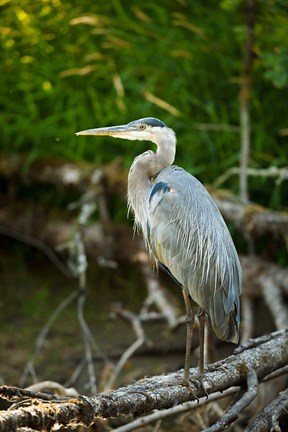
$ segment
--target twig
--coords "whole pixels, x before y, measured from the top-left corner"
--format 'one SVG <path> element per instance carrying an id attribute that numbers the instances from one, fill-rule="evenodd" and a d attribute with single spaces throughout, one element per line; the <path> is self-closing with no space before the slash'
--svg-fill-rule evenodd
<path id="1" fill-rule="evenodd" d="M 9 386 L 2 386 L 1 389 L 1 398 L 2 398 L 9 401 L 14 401 L 21 400 L 24 398 L 36 399 L 38 398 L 42 400 L 55 400 L 55 395 L 40 392 L 27 389 L 21 389 L 17 387 Z"/>
<path id="2" fill-rule="evenodd" d="M 177 316 L 176 309 L 167 298 L 165 291 L 160 285 L 153 270 L 147 253 L 141 252 L 141 254 L 138 254 L 137 261 L 140 262 L 141 268 L 142 273 L 148 290 L 148 295 L 141 310 L 140 314 L 142 314 L 150 308 L 152 304 L 154 304 L 166 320 L 170 328 L 176 327 L 177 321 Z M 144 251 L 144 244 L 143 249 Z"/>
<path id="3" fill-rule="evenodd" d="M 7 226 L 0 226 L 0 234 L 6 236 L 10 237 L 16 240 L 38 249 L 45 254 L 48 259 L 54 264 L 57 269 L 61 271 L 64 275 L 70 278 L 74 276 L 69 270 L 62 262 L 55 253 L 54 250 L 42 241 L 38 239 L 32 237 L 26 234 L 17 231 Z"/>
<path id="4" fill-rule="evenodd" d="M 273 283 L 273 280 L 265 275 L 259 278 L 260 286 L 261 284 L 264 299 L 272 315 L 277 329 L 282 329 L 288 327 L 288 311 L 285 305 L 283 297 L 280 288 Z"/>
<path id="5" fill-rule="evenodd" d="M 255 15 L 254 6 L 255 8 L 254 0 L 244 0 L 246 32 L 246 42 L 244 52 L 244 58 L 243 71 L 241 79 L 240 100 L 240 134 L 241 138 L 240 171 L 239 181 L 240 197 L 243 202 L 248 202 L 248 182 L 247 169 L 249 164 L 250 144 L 250 108 L 249 101 L 250 103 L 251 80 L 251 71 L 253 56 L 254 27 L 255 21 L 254 15 Z"/>
<path id="6" fill-rule="evenodd" d="M 283 268 L 272 263 L 268 261 L 262 260 L 255 256 L 240 256 L 241 265 L 243 270 L 243 274 L 244 294 L 251 296 L 251 298 L 255 299 L 261 296 L 262 298 L 262 291 L 260 283 L 261 278 L 268 278 L 272 280 L 274 284 L 278 285 L 281 289 L 285 295 L 288 295 L 288 268 Z"/>
<path id="7" fill-rule="evenodd" d="M 287 365 L 282 368 L 276 370 L 270 374 L 266 376 L 263 380 L 263 382 L 269 381 L 279 377 L 280 376 L 287 374 L 288 374 L 288 365 Z"/>
<path id="8" fill-rule="evenodd" d="M 77 306 L 77 315 L 79 324 L 82 331 L 84 346 L 85 354 L 85 358 L 87 365 L 89 379 L 89 383 L 90 391 L 93 394 L 97 393 L 96 378 L 93 361 L 91 338 L 90 336 L 91 334 L 88 326 L 84 317 L 84 307 L 86 296 L 85 289 L 79 290 Z M 82 274 L 79 280 L 84 279 L 84 275 Z M 80 282 L 80 286 L 84 283 Z"/>
<path id="9" fill-rule="evenodd" d="M 67 387 L 75 383 L 79 376 L 83 368 L 86 363 L 86 362 L 85 358 L 82 358 L 80 362 L 79 362 L 77 366 L 74 370 L 72 374 L 69 379 L 65 382 L 64 387 Z"/>
<path id="10" fill-rule="evenodd" d="M 265 432 L 275 431 L 278 430 L 272 426 L 275 426 L 280 415 L 285 412 L 287 415 L 288 411 L 288 388 L 284 391 L 280 392 L 278 396 L 269 404 L 263 410 L 252 422 L 245 430 L 245 432 L 260 432 L 258 431 Z"/>
<path id="11" fill-rule="evenodd" d="M 158 412 L 158 410 L 151 414 L 133 421 L 128 424 L 122 426 L 113 430 L 116 432 L 129 432 L 133 431 L 138 428 L 140 428 L 152 423 L 166 418 L 172 416 L 178 415 L 199 407 L 203 405 L 228 396 L 237 392 L 239 388 L 237 387 L 232 387 L 222 392 L 217 392 L 210 395 L 208 401 L 206 396 L 196 401 L 190 401 Z"/>
<path id="12" fill-rule="evenodd" d="M 248 349 L 256 347 L 261 345 L 267 342 L 272 338 L 270 337 L 277 337 L 283 333 L 283 330 L 277 330 L 277 331 L 252 339 L 251 339 L 246 342 L 235 348 L 234 353 L 236 355 L 237 355 Z"/>
<path id="13" fill-rule="evenodd" d="M 86 225 L 91 215 L 94 211 L 96 207 L 94 202 L 92 202 L 92 197 L 89 197 L 90 203 L 80 200 L 79 203 L 81 205 L 79 214 L 77 227 L 74 233 L 73 239 L 74 249 L 74 265 L 73 267 L 74 273 L 78 275 L 79 284 L 77 308 L 77 315 L 79 324 L 82 331 L 86 361 L 89 379 L 89 385 L 91 393 L 94 394 L 97 392 L 96 377 L 94 368 L 92 352 L 91 335 L 89 328 L 84 317 L 84 306 L 87 294 L 86 271 L 88 266 L 84 243 L 82 238 L 83 236 L 83 231 L 82 227 Z M 74 203 L 71 207 L 75 207 Z"/>
<path id="14" fill-rule="evenodd" d="M 248 372 L 247 377 L 247 390 L 244 394 L 232 407 L 228 408 L 224 415 L 213 425 L 205 430 L 205 432 L 219 432 L 223 430 L 238 418 L 240 412 L 245 408 L 254 400 L 257 395 L 258 387 L 258 380 L 256 372 L 253 370 Z"/>
<path id="15" fill-rule="evenodd" d="M 26 390 L 28 390 L 32 392 L 41 392 L 42 394 L 47 393 L 51 393 L 54 395 L 61 397 L 65 396 L 68 397 L 77 396 L 80 394 L 73 388 L 68 388 L 56 382 L 52 381 L 43 381 L 32 385 L 26 388 Z M 41 396 L 37 396 L 35 397 L 39 397 Z"/>
<path id="16" fill-rule="evenodd" d="M 288 179 L 288 167 L 284 167 L 280 168 L 273 166 L 266 169 L 247 168 L 247 175 L 253 177 L 264 177 L 262 178 L 276 177 L 276 184 L 278 185 L 282 183 L 283 181 Z M 224 183 L 233 175 L 239 175 L 241 169 L 237 167 L 232 167 L 226 171 L 213 182 L 213 187 L 218 188 Z"/>
<path id="17" fill-rule="evenodd" d="M 127 361 L 134 353 L 140 346 L 142 346 L 145 341 L 145 335 L 144 330 L 138 317 L 138 316 L 128 311 L 117 309 L 114 311 L 120 316 L 130 323 L 136 336 L 136 340 L 124 351 L 114 369 L 111 373 L 109 379 L 105 385 L 104 389 L 107 390 L 112 388 L 114 383 L 123 367 Z"/>
<path id="18" fill-rule="evenodd" d="M 223 410 L 222 405 L 221 407 L 217 401 L 216 401 L 211 404 L 212 405 L 207 407 L 207 411 L 210 412 L 212 411 L 213 412 L 217 415 L 218 418 L 221 418 L 224 414 L 225 410 Z M 233 432 L 243 432 L 243 428 L 236 424 L 233 424 Z M 234 397 L 235 398 L 238 396 L 236 395 L 240 392 L 237 392 Z M 204 429 L 208 428 L 207 427 L 203 428 Z M 231 401 L 230 404 L 231 406 Z"/>
<path id="19" fill-rule="evenodd" d="M 21 387 L 25 385 L 26 380 L 29 373 L 34 378 L 34 382 L 36 382 L 37 378 L 35 373 L 34 366 L 35 361 L 39 353 L 43 346 L 51 327 L 54 323 L 60 314 L 71 302 L 77 298 L 78 294 L 77 289 L 64 299 L 57 307 L 47 321 L 37 338 L 34 351 L 24 370 L 19 382 L 19 384 Z"/>

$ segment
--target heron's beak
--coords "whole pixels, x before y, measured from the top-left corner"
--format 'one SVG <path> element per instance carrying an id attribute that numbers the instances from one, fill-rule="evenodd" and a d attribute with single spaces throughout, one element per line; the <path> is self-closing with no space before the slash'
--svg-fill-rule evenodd
<path id="1" fill-rule="evenodd" d="M 102 128 L 90 129 L 82 131 L 76 133 L 77 137 L 79 135 L 90 135 L 109 136 L 122 138 L 126 138 L 127 134 L 131 132 L 135 131 L 135 127 L 127 125 L 121 125 L 119 126 L 106 127 Z"/>

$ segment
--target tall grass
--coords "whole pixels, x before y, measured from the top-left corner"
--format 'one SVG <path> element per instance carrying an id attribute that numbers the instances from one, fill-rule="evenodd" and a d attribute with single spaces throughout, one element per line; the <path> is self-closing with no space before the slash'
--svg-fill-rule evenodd
<path id="1" fill-rule="evenodd" d="M 121 154 L 125 165 L 129 166 L 134 156 L 147 147 L 145 143 L 102 141 L 75 137 L 74 132 L 91 127 L 122 123 L 144 116 L 157 116 L 175 129 L 178 139 L 177 163 L 199 176 L 202 181 L 210 182 L 227 169 L 239 163 L 239 136 L 237 132 L 211 130 L 204 125 L 239 125 L 239 85 L 242 69 L 242 53 L 245 40 L 245 29 L 242 13 L 242 1 L 204 2 L 167 1 L 159 4 L 148 0 L 144 3 L 117 0 L 93 2 L 86 0 L 80 2 L 64 0 L 20 1 L 1 0 L 0 5 L 2 10 L 0 102 L 1 150 L 28 153 L 31 160 L 49 155 L 77 161 L 88 160 L 94 163 L 104 163 Z M 251 105 L 252 134 L 251 167 L 283 166 L 287 163 L 287 78 L 285 74 L 288 56 L 288 44 L 286 36 L 287 11 L 283 2 L 259 1 L 257 21 Z M 252 182 L 253 193 L 267 205 L 284 206 L 287 185 L 277 186 L 270 180 L 263 193 L 263 182 Z M 238 179 L 234 178 L 227 184 L 237 192 Z M 278 28 L 270 37 L 266 29 L 271 29 Z"/>

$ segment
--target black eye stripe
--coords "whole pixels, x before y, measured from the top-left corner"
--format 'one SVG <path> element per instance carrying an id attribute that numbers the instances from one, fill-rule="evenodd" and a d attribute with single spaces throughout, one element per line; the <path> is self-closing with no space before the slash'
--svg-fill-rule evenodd
<path id="1" fill-rule="evenodd" d="M 148 118 L 144 118 L 130 122 L 129 125 L 133 126 L 137 126 L 140 128 L 139 124 L 140 125 L 144 125 L 145 127 L 149 126 L 156 127 L 167 127 L 161 120 L 151 117 L 146 117 Z"/>

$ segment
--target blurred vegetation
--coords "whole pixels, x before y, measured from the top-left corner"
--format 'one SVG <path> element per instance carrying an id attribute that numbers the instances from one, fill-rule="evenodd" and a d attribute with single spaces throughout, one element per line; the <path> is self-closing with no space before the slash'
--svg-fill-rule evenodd
<path id="1" fill-rule="evenodd" d="M 195 174 L 204 182 L 211 182 L 230 167 L 238 165 L 240 136 L 237 131 L 212 131 L 198 126 L 209 124 L 239 126 L 239 87 L 243 65 L 243 54 L 246 37 L 243 7 L 244 0 L 201 1 L 169 0 L 159 3 L 149 0 L 144 2 L 117 0 L 106 1 L 30 0 L 0 0 L 1 26 L 1 57 L 0 106 L 1 150 L 27 153 L 30 161 L 49 155 L 77 161 L 87 160 L 97 164 L 106 162 L 122 154 L 124 164 L 128 167 L 134 157 L 146 148 L 147 144 L 106 139 L 105 143 L 90 137 L 75 138 L 76 131 L 94 127 L 124 123 L 140 117 L 151 116 L 159 117 L 176 131 L 179 143 L 176 162 Z M 281 167 L 287 163 L 288 37 L 288 0 L 257 0 L 251 103 L 252 143 L 250 166 L 264 169 L 272 165 Z M 251 180 L 251 198 L 278 209 L 287 204 L 288 182 L 277 185 L 273 179 Z M 238 192 L 238 179 L 234 176 L 226 185 Z"/>

